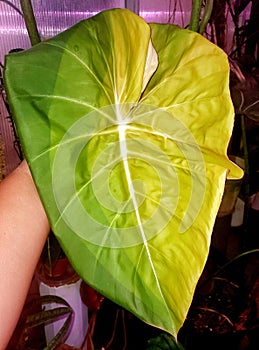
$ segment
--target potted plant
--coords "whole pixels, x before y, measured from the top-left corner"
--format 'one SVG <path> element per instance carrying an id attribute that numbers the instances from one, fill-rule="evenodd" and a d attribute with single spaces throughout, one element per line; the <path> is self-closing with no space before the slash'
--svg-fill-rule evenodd
<path id="1" fill-rule="evenodd" d="M 230 12 L 235 25 L 234 38 L 235 45 L 233 49 L 229 54 L 232 65 L 230 84 L 231 95 L 235 110 L 235 123 L 229 150 L 231 154 L 243 159 L 244 176 L 239 196 L 239 203 L 243 202 L 243 217 L 239 227 L 242 236 L 241 245 L 241 249 L 244 251 L 258 247 L 258 240 L 253 228 L 256 224 L 256 217 L 258 217 L 258 208 L 256 211 L 256 200 L 253 204 L 253 199 L 257 198 L 258 190 L 258 171 L 259 167 L 258 158 L 259 151 L 258 144 L 258 132 L 259 128 L 258 119 L 259 112 L 258 105 L 259 98 L 258 71 L 258 60 L 256 48 L 256 41 L 258 36 L 256 20 L 258 13 L 258 4 L 253 1 L 240 1 Z M 247 4 L 251 5 L 248 21 L 240 24 L 240 17 L 246 9 Z M 252 226 L 251 221 L 254 223 Z"/>
<path id="2" fill-rule="evenodd" d="M 176 336 L 185 319 L 198 280 L 207 258 L 211 233 L 224 188 L 227 168 L 233 178 L 242 176 L 242 171 L 228 159 L 226 151 L 233 125 L 233 111 L 228 86 L 228 64 L 226 56 L 220 49 L 194 31 L 202 32 L 212 3 L 208 3 L 203 18 L 199 21 L 202 1 L 194 1 L 189 32 L 173 25 L 149 24 L 128 10 L 118 9 L 103 12 L 74 26 L 56 37 L 35 45 L 28 51 L 7 55 L 5 67 L 5 81 L 8 97 L 24 151 L 54 232 L 62 248 L 79 275 L 98 291 L 143 320 Z"/>

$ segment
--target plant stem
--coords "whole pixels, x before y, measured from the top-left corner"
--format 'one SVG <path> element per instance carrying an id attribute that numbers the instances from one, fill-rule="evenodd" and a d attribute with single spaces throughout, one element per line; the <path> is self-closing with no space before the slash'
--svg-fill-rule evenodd
<path id="1" fill-rule="evenodd" d="M 235 262 L 241 258 L 255 253 L 259 253 L 259 249 L 255 249 L 247 251 L 246 251 L 236 256 L 225 264 L 218 269 L 213 275 L 213 276 L 217 276 L 218 275 L 225 269 L 230 265 Z"/>
<path id="2" fill-rule="evenodd" d="M 200 24 L 199 31 L 200 35 L 201 33 L 202 35 L 205 30 L 210 19 L 213 8 L 213 4 L 214 0 L 206 0 L 206 4 L 205 5 L 203 17 Z"/>
<path id="3" fill-rule="evenodd" d="M 139 13 L 139 1 L 131 0 L 126 0 L 125 3 L 125 7 L 133 12 L 138 15 Z"/>
<path id="4" fill-rule="evenodd" d="M 39 33 L 37 27 L 31 2 L 31 0 L 20 0 L 20 2 L 26 26 L 30 40 L 32 46 L 39 43 L 41 41 Z"/>
<path id="5" fill-rule="evenodd" d="M 192 0 L 192 7 L 191 16 L 190 20 L 189 29 L 193 31 L 198 32 L 199 28 L 200 15 L 201 11 L 202 4 L 202 0 Z"/>

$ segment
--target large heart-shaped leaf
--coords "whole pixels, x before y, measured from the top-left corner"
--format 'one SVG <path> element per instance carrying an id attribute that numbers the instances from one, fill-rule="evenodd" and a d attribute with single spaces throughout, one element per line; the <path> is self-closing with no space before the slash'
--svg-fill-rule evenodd
<path id="1" fill-rule="evenodd" d="M 229 68 L 226 56 L 221 50 L 200 35 L 171 25 L 153 24 L 149 25 L 142 19 L 124 8 L 104 12 L 79 23 L 68 30 L 22 53 L 8 55 L 6 59 L 5 80 L 9 99 L 26 156 L 53 230 L 78 273 L 91 285 L 104 295 L 126 308 L 146 322 L 176 335 L 185 318 L 193 296 L 194 290 L 207 258 L 211 233 L 224 188 L 226 173 L 233 178 L 242 176 L 241 170 L 228 160 L 226 152 L 233 125 L 233 110 L 228 87 Z"/>

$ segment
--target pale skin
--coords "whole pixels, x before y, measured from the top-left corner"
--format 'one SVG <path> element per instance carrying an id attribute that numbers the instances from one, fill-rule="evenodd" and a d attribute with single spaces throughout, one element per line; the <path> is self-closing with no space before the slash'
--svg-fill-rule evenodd
<path id="1" fill-rule="evenodd" d="M 50 229 L 48 220 L 30 173 L 27 163 L 23 161 L 18 168 L 5 178 L 0 184 L 0 350 L 4 350 L 9 342 L 18 320 L 24 304 L 34 273 L 38 261 Z"/>

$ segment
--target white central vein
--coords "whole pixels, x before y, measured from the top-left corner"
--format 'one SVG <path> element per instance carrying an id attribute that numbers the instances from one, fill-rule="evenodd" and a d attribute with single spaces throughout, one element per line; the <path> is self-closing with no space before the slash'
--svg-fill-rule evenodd
<path id="1" fill-rule="evenodd" d="M 161 288 L 160 284 L 151 255 L 148 245 L 147 239 L 145 233 L 139 211 L 136 197 L 132 179 L 129 167 L 128 158 L 128 153 L 126 140 L 127 120 L 121 118 L 121 114 L 117 112 L 117 114 L 119 123 L 118 128 L 120 144 L 120 149 L 121 155 L 123 162 L 125 173 L 126 178 L 131 200 L 132 198 L 133 206 L 135 211 L 138 224 L 142 237 L 145 250 L 148 257 L 159 292 L 161 296 L 164 301 L 168 314 L 171 317 L 170 313 Z"/>
<path id="2" fill-rule="evenodd" d="M 140 216 L 139 210 L 134 188 L 133 183 L 130 172 L 128 160 L 128 153 L 126 141 L 126 133 L 127 125 L 125 124 L 120 124 L 119 127 L 119 131 L 120 147 L 121 155 L 123 162 L 125 173 L 126 178 L 130 195 L 131 200 L 132 198 L 133 205 L 136 215 L 137 220 L 143 239 L 144 243 L 146 243 L 147 242 L 144 230 Z"/>
<path id="3" fill-rule="evenodd" d="M 127 119 L 122 118 L 120 113 L 117 109 L 118 124 L 118 128 L 120 144 L 120 149 L 121 155 L 123 162 L 124 169 L 130 195 L 136 215 L 137 222 L 139 227 L 145 249 L 157 284 L 158 288 L 163 299 L 164 299 L 160 284 L 156 272 L 152 259 L 144 229 L 139 211 L 137 200 L 130 171 L 129 167 L 128 158 L 128 152 L 126 138 L 127 123 Z"/>
<path id="4" fill-rule="evenodd" d="M 128 158 L 128 152 L 126 138 L 126 133 L 128 121 L 127 117 L 124 119 L 121 114 L 118 104 L 116 102 L 116 112 L 118 123 L 118 127 L 120 150 L 121 156 L 123 163 L 126 178 L 130 195 L 131 200 L 132 198 L 133 205 L 136 215 L 137 220 L 140 230 L 145 247 L 146 246 L 148 252 L 148 250 L 147 241 L 142 223 L 138 207 L 138 205 L 136 197 L 132 179 L 129 167 Z"/>

